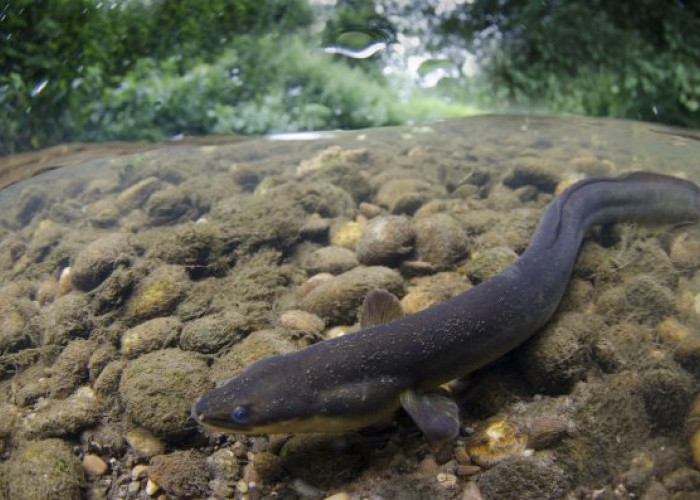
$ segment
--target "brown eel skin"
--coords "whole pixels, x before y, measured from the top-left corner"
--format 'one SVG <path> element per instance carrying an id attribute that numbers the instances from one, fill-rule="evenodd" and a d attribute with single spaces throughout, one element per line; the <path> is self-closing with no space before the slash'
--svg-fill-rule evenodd
<path id="1" fill-rule="evenodd" d="M 592 178 L 575 183 L 556 197 L 543 214 L 529 246 L 516 262 L 496 276 L 451 299 L 404 318 L 395 299 L 386 292 L 371 292 L 365 302 L 362 330 L 315 344 L 296 352 L 272 357 L 256 362 L 224 384 L 205 393 L 192 407 L 192 417 L 201 424 L 218 431 L 249 434 L 287 432 L 336 432 L 356 429 L 387 420 L 401 405 L 408 412 L 433 446 L 439 448 L 456 437 L 459 431 L 459 412 L 455 402 L 440 389 L 440 385 L 465 375 L 495 360 L 522 343 L 546 324 L 556 310 L 566 289 L 585 233 L 593 225 L 624 221 L 681 223 L 697 221 L 700 214 L 698 187 L 690 181 L 654 173 L 636 172 L 616 178 Z M 395 319 L 381 324 L 381 318 Z"/>

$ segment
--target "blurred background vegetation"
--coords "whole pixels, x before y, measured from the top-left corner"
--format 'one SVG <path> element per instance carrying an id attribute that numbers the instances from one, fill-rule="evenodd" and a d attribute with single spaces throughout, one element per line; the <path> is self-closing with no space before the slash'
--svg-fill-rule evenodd
<path id="1" fill-rule="evenodd" d="M 0 155 L 75 140 L 157 140 L 184 134 L 244 134 L 389 125 L 482 112 L 531 112 L 622 117 L 700 128 L 700 2 L 693 0 L 578 1 L 564 0 L 242 0 L 4 0 L 0 6 Z"/>

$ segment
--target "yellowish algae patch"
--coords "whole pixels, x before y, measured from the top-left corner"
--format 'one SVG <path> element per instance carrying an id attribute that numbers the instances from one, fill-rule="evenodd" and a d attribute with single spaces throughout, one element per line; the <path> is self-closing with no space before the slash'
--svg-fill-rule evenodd
<path id="1" fill-rule="evenodd" d="M 332 229 L 330 237 L 330 241 L 331 245 L 338 246 L 354 250 L 364 231 L 364 224 L 353 221 L 347 221 L 339 225 Z"/>
<path id="2" fill-rule="evenodd" d="M 490 467 L 508 458 L 526 454 L 527 446 L 527 436 L 519 432 L 518 428 L 514 424 L 502 419 L 498 419 L 489 424 L 475 435 L 467 446 L 467 451 L 473 462 L 478 465 L 485 467 Z"/>
<path id="3" fill-rule="evenodd" d="M 126 306 L 126 314 L 136 319 L 147 319 L 152 317 L 164 315 L 170 312 L 180 300 L 184 293 L 184 284 L 189 281 L 184 270 L 178 266 L 161 266 L 145 279 L 129 300 Z"/>

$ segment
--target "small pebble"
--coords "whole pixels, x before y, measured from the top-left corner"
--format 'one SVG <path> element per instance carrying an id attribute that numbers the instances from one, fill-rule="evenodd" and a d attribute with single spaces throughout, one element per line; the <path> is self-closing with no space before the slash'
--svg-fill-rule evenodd
<path id="1" fill-rule="evenodd" d="M 350 500 L 350 497 L 351 498 L 349 494 L 345 492 L 340 492 L 324 498 L 324 500 Z"/>
<path id="2" fill-rule="evenodd" d="M 437 481 L 444 486 L 448 487 L 453 486 L 457 484 L 457 477 L 453 474 L 452 474 L 442 472 L 437 475 Z"/>
<path id="3" fill-rule="evenodd" d="M 297 478 L 292 482 L 292 487 L 297 493 L 303 497 L 312 498 L 318 498 L 321 494 L 321 490 L 310 484 L 302 480 Z"/>
<path id="4" fill-rule="evenodd" d="M 468 465 L 472 463 L 465 447 L 460 446 L 455 448 L 454 452 L 454 456 L 457 461 L 462 465 Z"/>
<path id="5" fill-rule="evenodd" d="M 682 233 L 673 240 L 670 250 L 670 258 L 672 263 L 677 266 L 683 268 L 696 268 L 700 263 L 700 242 L 696 239 L 692 238 L 688 233 Z"/>
<path id="6" fill-rule="evenodd" d="M 240 480 L 236 482 L 236 487 L 237 491 L 243 494 L 247 493 L 248 491 L 248 484 L 245 480 Z"/>
<path id="7" fill-rule="evenodd" d="M 132 480 L 139 480 L 147 476 L 149 471 L 149 467 L 144 464 L 138 464 L 131 470 L 131 476 Z"/>
<path id="8" fill-rule="evenodd" d="M 134 481 L 129 483 L 127 490 L 131 495 L 136 495 L 139 491 L 141 487 L 141 486 L 139 481 Z"/>
<path id="9" fill-rule="evenodd" d="M 382 210 L 379 206 L 365 202 L 361 202 L 359 206 L 359 213 L 368 219 L 371 219 L 381 214 Z"/>
<path id="10" fill-rule="evenodd" d="M 467 483 L 464 489 L 460 500 L 484 500 L 476 482 L 471 481 Z"/>
<path id="11" fill-rule="evenodd" d="M 435 459 L 429 456 L 422 460 L 418 465 L 418 471 L 424 474 L 431 474 L 438 470 L 438 465 Z"/>
<path id="12" fill-rule="evenodd" d="M 99 476 L 103 475 L 107 473 L 109 469 L 108 464 L 101 458 L 97 455 L 93 454 L 88 454 L 84 456 L 82 462 L 82 466 L 87 473 L 94 476 Z"/>
<path id="13" fill-rule="evenodd" d="M 460 465 L 457 467 L 456 474 L 461 477 L 466 476 L 471 476 L 481 471 L 481 467 L 473 465 Z"/>
<path id="14" fill-rule="evenodd" d="M 330 243 L 335 246 L 344 247 L 354 251 L 355 249 L 364 229 L 363 225 L 357 222 L 351 221 L 347 221 L 336 227 L 332 228 L 331 232 Z"/>
<path id="15" fill-rule="evenodd" d="M 156 484 L 153 480 L 149 479 L 146 484 L 146 486 L 145 491 L 148 496 L 152 496 L 156 494 L 158 492 L 159 488 L 158 484 Z"/>
<path id="16" fill-rule="evenodd" d="M 59 297 L 67 294 L 73 290 L 73 286 L 71 274 L 71 267 L 66 267 L 61 270 L 58 282 L 58 287 L 57 291 Z"/>

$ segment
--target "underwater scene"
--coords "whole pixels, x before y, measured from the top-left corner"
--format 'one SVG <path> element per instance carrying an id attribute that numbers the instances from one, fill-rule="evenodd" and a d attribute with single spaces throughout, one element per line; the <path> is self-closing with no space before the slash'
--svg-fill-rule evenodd
<path id="1" fill-rule="evenodd" d="M 211 144 L 140 145 L 138 152 L 100 150 L 36 169 L 4 165 L 0 202 L 0 499 L 138 498 L 517 499 L 698 499 L 700 482 L 700 282 L 699 181 L 700 136 L 693 131 L 634 121 L 493 115 L 399 127 L 220 140 Z"/>

